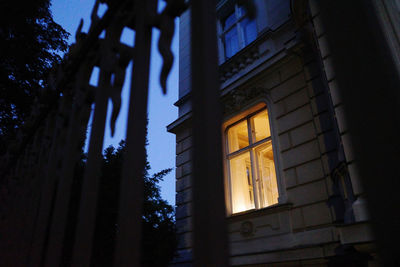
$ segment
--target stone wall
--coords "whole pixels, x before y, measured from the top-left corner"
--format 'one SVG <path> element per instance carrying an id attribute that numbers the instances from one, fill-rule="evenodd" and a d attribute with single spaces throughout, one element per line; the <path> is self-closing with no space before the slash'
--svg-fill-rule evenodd
<path id="1" fill-rule="evenodd" d="M 275 206 L 227 217 L 232 266 L 272 263 L 293 264 L 323 264 L 336 254 L 335 250 L 344 240 L 343 230 L 336 227 L 337 215 L 328 200 L 335 195 L 332 182 L 333 158 L 340 153 L 342 143 L 345 154 L 345 162 L 350 174 L 352 187 L 356 197 L 362 195 L 351 149 L 347 136 L 346 127 L 343 117 L 343 106 L 335 86 L 334 72 L 329 64 L 330 56 L 322 28 L 318 21 L 318 11 L 315 5 L 310 1 L 311 12 L 319 51 L 317 53 L 299 38 L 299 33 L 290 20 L 281 20 L 282 25 L 276 26 L 276 31 L 267 33 L 260 39 L 240 53 L 239 57 L 248 57 L 247 51 L 253 51 L 251 60 L 245 60 L 247 65 L 233 71 L 235 65 L 240 66 L 241 62 L 233 60 L 221 65 L 221 100 L 225 109 L 225 121 L 261 102 L 266 103 L 270 116 L 274 154 L 280 191 L 279 203 Z M 179 106 L 179 117 L 168 129 L 176 134 L 176 219 L 179 239 L 178 254 L 173 266 L 190 266 L 192 241 L 191 203 L 192 169 L 191 155 L 192 139 L 190 125 L 191 116 L 190 91 L 190 41 L 189 12 L 181 16 L 180 29 L 180 100 L 175 104 Z M 359 222 L 365 219 L 365 210 L 361 204 L 360 213 L 355 216 Z M 358 232 L 365 237 L 362 242 L 371 241 L 370 233 L 366 230 Z M 239 98 L 231 97 L 240 94 Z"/>
<path id="2" fill-rule="evenodd" d="M 333 255 L 334 243 L 338 241 L 336 230 L 332 225 L 334 214 L 327 205 L 327 201 L 331 192 L 330 170 L 327 164 L 327 155 L 329 151 L 325 144 L 323 135 L 328 133 L 321 131 L 321 122 L 327 114 L 323 111 L 318 110 L 315 103 L 319 95 L 315 93 L 312 81 L 320 77 L 310 75 L 304 68 L 303 60 L 294 54 L 287 56 L 282 60 L 264 71 L 249 84 L 242 85 L 236 90 L 244 90 L 255 86 L 264 88 L 256 98 L 249 99 L 249 104 L 267 100 L 268 108 L 273 129 L 273 144 L 278 152 L 275 156 L 278 169 L 278 176 L 282 187 L 280 201 L 277 206 L 271 207 L 241 215 L 235 215 L 228 218 L 231 252 L 233 265 L 281 261 L 303 260 L 328 257 Z M 192 143 L 190 127 L 183 125 L 176 129 L 177 144 L 176 173 L 176 188 L 177 222 L 179 237 L 179 247 L 182 262 L 190 258 L 191 241 L 192 237 L 191 229 L 191 147 Z M 241 230 L 244 223 L 250 224 L 252 229 L 251 233 L 242 234 Z M 290 257 L 282 258 L 282 252 L 290 249 Z M 308 247 L 305 254 L 302 247 Z M 233 114 L 226 114 L 227 119 Z M 245 103 L 243 107 L 249 106 Z"/>
<path id="3" fill-rule="evenodd" d="M 326 32 L 320 20 L 320 13 L 324 11 L 320 9 L 317 1 L 310 0 L 309 3 L 311 14 L 312 22 L 314 26 L 314 33 L 321 56 L 326 77 L 337 123 L 344 152 L 354 194 L 357 199 L 353 205 L 353 208 L 356 221 L 366 221 L 369 217 L 364 197 L 364 192 L 362 188 L 360 178 L 357 170 L 357 166 L 348 131 L 348 126 L 345 119 L 345 108 L 337 86 L 334 69 L 331 64 L 332 56 L 326 37 Z"/>
<path id="4" fill-rule="evenodd" d="M 192 196 L 192 166 L 191 157 L 192 137 L 190 128 L 184 128 L 181 130 L 176 132 L 176 138 L 177 142 L 176 149 L 177 158 L 176 156 L 176 219 L 178 238 L 178 249 L 180 257 L 176 260 L 183 263 L 191 260 L 192 232 L 191 206 Z"/>
<path id="5" fill-rule="evenodd" d="M 278 205 L 249 213 L 228 218 L 229 223 L 232 260 L 233 265 L 288 261 L 301 261 L 328 257 L 334 255 L 333 250 L 338 239 L 332 223 L 334 219 L 334 214 L 328 206 L 327 201 L 331 193 L 330 170 L 327 161 L 327 154 L 331 148 L 326 147 L 324 137 L 327 132 L 322 130 L 321 122 L 327 114 L 316 107 L 316 102 L 319 95 L 314 88 L 314 80 L 321 77 L 310 75 L 304 65 L 303 59 L 294 54 L 289 54 L 283 60 L 264 70 L 257 82 L 248 86 L 256 86 L 265 89 L 259 98 L 266 99 L 273 129 L 273 144 L 278 152 L 275 156 L 278 175 L 282 187 L 280 200 Z M 240 230 L 243 223 L 250 223 L 254 229 L 251 234 L 241 234 Z M 239 90 L 246 90 L 246 84 Z M 252 99 L 254 103 L 258 99 Z M 307 247 L 306 253 L 303 247 Z"/>

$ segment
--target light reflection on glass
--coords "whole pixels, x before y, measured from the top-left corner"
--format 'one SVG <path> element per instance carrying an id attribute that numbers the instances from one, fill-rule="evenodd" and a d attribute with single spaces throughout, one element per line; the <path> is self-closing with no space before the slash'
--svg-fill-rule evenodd
<path id="1" fill-rule="evenodd" d="M 250 158 L 250 154 L 251 153 L 247 152 L 233 158 L 230 162 L 232 198 L 233 213 L 237 213 L 243 211 L 255 208 L 254 201 L 254 193 L 253 188 L 251 167 Z"/>
<path id="2" fill-rule="evenodd" d="M 231 153 L 238 150 L 243 148 L 249 145 L 248 130 L 247 121 L 245 120 L 233 126 L 228 130 L 228 134 L 229 152 Z"/>
<path id="3" fill-rule="evenodd" d="M 260 207 L 266 207 L 278 203 L 278 190 L 275 169 L 271 140 L 266 143 L 255 148 L 255 152 L 257 160 L 257 183 L 259 192 L 260 200 Z"/>
<path id="4" fill-rule="evenodd" d="M 251 118 L 253 137 L 254 142 L 257 142 L 270 136 L 271 135 L 270 130 L 269 122 L 268 118 L 268 114 L 266 110 L 264 110 Z"/>

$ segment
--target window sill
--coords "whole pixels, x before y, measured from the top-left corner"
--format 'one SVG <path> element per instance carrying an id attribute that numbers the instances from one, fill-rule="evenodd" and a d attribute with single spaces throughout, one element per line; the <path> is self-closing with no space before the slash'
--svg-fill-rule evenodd
<path id="1" fill-rule="evenodd" d="M 230 222 L 234 222 L 265 215 L 277 213 L 282 211 L 286 211 L 291 209 L 293 205 L 292 203 L 279 203 L 274 205 L 260 209 L 254 209 L 245 211 L 238 213 L 233 214 L 227 217 L 227 221 Z"/>

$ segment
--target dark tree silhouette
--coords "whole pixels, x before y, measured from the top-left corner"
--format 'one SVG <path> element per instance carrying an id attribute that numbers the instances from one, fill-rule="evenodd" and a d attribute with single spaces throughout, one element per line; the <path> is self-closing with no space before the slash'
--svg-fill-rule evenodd
<path id="1" fill-rule="evenodd" d="M 159 183 L 165 175 L 169 173 L 171 169 L 163 170 L 151 176 L 148 172 L 150 168 L 148 161 L 143 174 L 144 180 L 144 199 L 142 227 L 142 266 L 150 267 L 154 266 L 167 266 L 172 259 L 174 255 L 177 244 L 175 233 L 174 208 L 161 198 Z M 122 160 L 125 149 L 125 143 L 122 141 L 117 149 L 111 146 L 105 150 L 104 157 L 100 189 L 98 215 L 97 214 L 93 256 L 92 259 L 93 266 L 112 266 L 116 234 L 118 230 L 117 218 L 119 187 L 119 183 L 122 165 Z"/>
<path id="2" fill-rule="evenodd" d="M 6 148 L 7 140 L 12 139 L 16 131 L 23 123 L 30 111 L 34 99 L 46 85 L 46 79 L 50 69 L 54 64 L 58 64 L 61 60 L 60 53 L 66 51 L 68 47 L 66 40 L 69 35 L 61 26 L 54 22 L 50 10 L 50 0 L 39 0 L 31 1 L 13 0 L 13 1 L 0 1 L 0 154 L 2 154 Z"/>

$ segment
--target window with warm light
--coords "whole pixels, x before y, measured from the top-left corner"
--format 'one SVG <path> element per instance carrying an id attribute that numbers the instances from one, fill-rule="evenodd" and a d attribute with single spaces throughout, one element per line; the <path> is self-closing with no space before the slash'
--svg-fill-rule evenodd
<path id="1" fill-rule="evenodd" d="M 226 135 L 227 141 L 227 150 L 226 155 L 228 174 L 228 178 L 231 200 L 232 214 L 249 210 L 267 207 L 278 203 L 278 189 L 271 136 L 270 126 L 267 109 L 263 109 L 244 118 L 234 123 L 227 127 Z"/>

